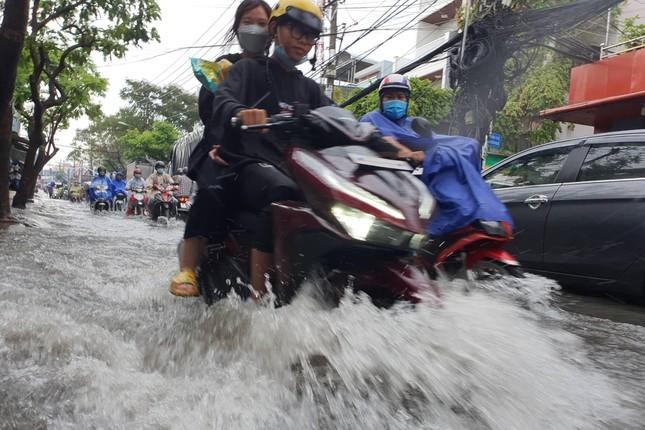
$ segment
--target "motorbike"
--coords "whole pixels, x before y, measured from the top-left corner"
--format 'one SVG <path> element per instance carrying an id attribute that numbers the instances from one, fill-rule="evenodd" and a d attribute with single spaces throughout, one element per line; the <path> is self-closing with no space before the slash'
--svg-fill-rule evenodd
<path id="1" fill-rule="evenodd" d="M 82 190 L 81 188 L 76 186 L 72 186 L 69 191 L 69 200 L 72 202 L 80 202 L 81 200 L 82 194 Z"/>
<path id="2" fill-rule="evenodd" d="M 375 135 L 373 126 L 360 123 L 347 111 L 333 106 L 272 116 L 269 124 L 258 126 L 241 126 L 241 130 L 271 129 L 280 134 L 291 136 L 289 149 L 284 152 L 284 167 L 302 190 L 304 201 L 281 201 L 273 204 L 275 276 L 271 280 L 276 306 L 289 304 L 304 281 L 313 281 L 325 302 L 336 305 L 347 289 L 366 293 L 377 306 L 388 307 L 399 301 L 413 303 L 426 299 L 437 300 L 439 293 L 427 270 L 418 261 L 417 254 L 426 242 L 425 225 L 435 209 L 434 200 L 425 187 L 411 175 L 411 166 L 405 161 L 381 158 L 376 152 L 366 146 L 377 140 L 383 142 Z M 232 289 L 243 298 L 248 297 L 250 240 L 255 216 L 240 210 L 231 221 L 230 233 L 223 244 L 210 244 L 197 270 L 198 287 L 205 302 L 210 304 L 227 296 Z"/>
<path id="3" fill-rule="evenodd" d="M 129 205 L 132 209 L 132 214 L 139 216 L 143 216 L 147 214 L 147 197 L 144 188 L 139 187 L 131 190 L 129 201 Z"/>
<path id="4" fill-rule="evenodd" d="M 523 273 L 519 262 L 507 251 L 502 247 L 513 239 L 512 228 L 508 221 L 478 219 L 466 226 L 431 239 L 420 253 L 420 258 L 425 267 L 436 276 L 442 276 L 449 279 L 460 278 L 479 280 L 486 280 L 506 276 L 523 277 Z M 425 118 L 416 117 L 412 119 L 411 127 L 419 136 L 433 138 L 432 125 Z M 466 181 L 460 181 L 455 178 L 453 182 L 457 188 L 449 191 L 442 189 L 444 194 L 451 191 L 455 193 L 471 185 Z M 423 167 L 419 167 L 412 173 L 422 181 Z M 483 199 L 486 190 L 478 190 L 479 197 Z M 492 211 L 497 216 L 501 215 L 501 211 Z M 467 163 L 468 159 L 464 157 L 463 162 Z M 488 188 L 482 180 L 481 185 Z M 451 141 L 451 148 L 456 146 Z M 495 199 L 491 192 L 491 198 Z"/>
<path id="5" fill-rule="evenodd" d="M 175 184 L 162 185 L 160 184 L 153 187 L 159 191 L 151 205 L 149 213 L 153 221 L 157 221 L 160 217 L 167 220 L 177 216 L 177 201 L 174 195 L 174 191 L 178 190 Z"/>
<path id="6" fill-rule="evenodd" d="M 442 276 L 449 279 L 462 278 L 477 280 L 489 280 L 507 276 L 524 277 L 519 261 L 502 247 L 514 238 L 511 227 L 507 222 L 497 221 L 476 221 L 475 223 L 460 229 L 447 236 L 431 240 L 424 248 L 420 254 L 420 259 L 427 270 L 438 276 Z"/>
<path id="7" fill-rule="evenodd" d="M 110 205 L 111 201 L 107 185 L 95 185 L 94 188 L 94 193 L 96 200 L 93 202 L 91 207 L 96 214 L 96 212 L 109 211 L 110 209 Z"/>
<path id="8" fill-rule="evenodd" d="M 177 197 L 178 204 L 177 209 L 177 215 L 179 219 L 186 220 L 192 204 L 190 196 L 186 195 L 182 195 Z"/>
<path id="9" fill-rule="evenodd" d="M 127 199 L 128 197 L 126 192 L 122 190 L 117 190 L 116 193 L 115 197 L 113 199 L 113 205 L 114 211 L 124 211 L 126 208 L 127 203 Z"/>
<path id="10" fill-rule="evenodd" d="M 64 195 L 64 188 L 62 184 L 56 184 L 56 185 L 53 190 L 53 196 L 51 196 L 55 199 L 63 199 Z"/>

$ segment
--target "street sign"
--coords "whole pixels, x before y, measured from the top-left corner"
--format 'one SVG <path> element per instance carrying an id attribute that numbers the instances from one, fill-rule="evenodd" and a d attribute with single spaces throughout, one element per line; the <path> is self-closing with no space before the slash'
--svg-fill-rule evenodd
<path id="1" fill-rule="evenodd" d="M 488 138 L 488 146 L 492 149 L 500 149 L 502 145 L 502 136 L 498 133 L 491 133 Z"/>

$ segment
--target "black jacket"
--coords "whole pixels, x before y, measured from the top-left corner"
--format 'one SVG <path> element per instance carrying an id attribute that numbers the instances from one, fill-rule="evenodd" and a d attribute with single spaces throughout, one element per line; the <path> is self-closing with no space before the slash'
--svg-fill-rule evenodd
<path id="1" fill-rule="evenodd" d="M 241 110 L 251 108 L 265 109 L 269 115 L 286 112 L 297 104 L 305 104 L 312 108 L 329 105 L 329 99 L 325 97 L 317 83 L 306 77 L 298 69 L 287 69 L 273 59 L 263 57 L 251 59 L 246 58 L 237 62 L 225 80 L 218 88 L 213 101 L 213 110 L 210 126 L 211 140 L 223 143 L 225 159 L 237 162 L 248 160 L 264 160 L 277 165 L 281 163 L 282 155 L 275 145 L 266 143 L 268 135 L 257 133 L 240 133 L 231 127 L 230 120 Z"/>

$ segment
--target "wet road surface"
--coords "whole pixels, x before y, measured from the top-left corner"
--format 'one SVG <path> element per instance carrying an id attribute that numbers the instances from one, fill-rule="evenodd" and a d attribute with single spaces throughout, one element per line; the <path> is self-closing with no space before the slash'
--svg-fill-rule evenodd
<path id="1" fill-rule="evenodd" d="M 175 247 L 182 234 L 183 223 L 161 228 L 139 219 L 125 219 L 117 214 L 94 216 L 85 205 L 39 199 L 23 216 L 31 226 L 14 226 L 0 232 L 0 429 L 475 429 L 643 429 L 645 421 L 645 308 L 620 305 L 608 300 L 556 292 L 557 284 L 538 276 L 471 287 L 459 282 L 442 285 L 444 304 L 378 310 L 362 297 L 349 296 L 334 310 L 323 309 L 304 293 L 290 306 L 280 309 L 260 308 L 231 298 L 207 309 L 199 300 L 174 298 L 167 293 L 168 280 L 176 268 Z"/>

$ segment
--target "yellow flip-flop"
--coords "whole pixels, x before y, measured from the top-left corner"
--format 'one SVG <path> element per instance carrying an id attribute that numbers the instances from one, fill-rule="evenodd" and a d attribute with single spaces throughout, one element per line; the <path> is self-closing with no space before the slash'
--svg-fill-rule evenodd
<path id="1" fill-rule="evenodd" d="M 169 290 L 171 294 L 181 297 L 194 297 L 199 296 L 199 292 L 197 286 L 197 282 L 196 277 L 193 271 L 184 269 L 176 275 L 171 279 L 171 285 Z"/>

